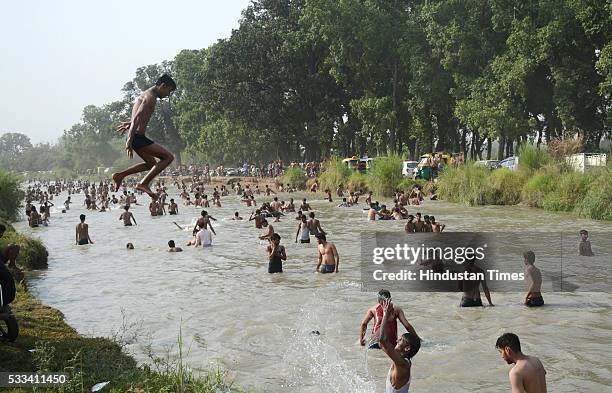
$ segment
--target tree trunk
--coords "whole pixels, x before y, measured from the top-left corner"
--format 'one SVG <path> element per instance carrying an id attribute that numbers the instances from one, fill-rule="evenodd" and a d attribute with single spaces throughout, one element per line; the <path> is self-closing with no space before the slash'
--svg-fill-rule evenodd
<path id="1" fill-rule="evenodd" d="M 487 138 L 487 153 L 486 158 L 487 160 L 491 160 L 492 148 L 492 140 L 490 136 L 488 137 Z"/>
<path id="2" fill-rule="evenodd" d="M 506 137 L 504 136 L 500 136 L 499 139 L 498 154 L 498 158 L 496 158 L 500 161 L 504 159 L 505 157 L 505 151 Z"/>

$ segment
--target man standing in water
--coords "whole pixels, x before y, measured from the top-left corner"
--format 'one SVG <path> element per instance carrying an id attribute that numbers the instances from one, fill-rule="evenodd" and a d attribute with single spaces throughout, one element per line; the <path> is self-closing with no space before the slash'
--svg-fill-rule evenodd
<path id="1" fill-rule="evenodd" d="M 381 289 L 378 294 L 378 304 L 368 310 L 361 324 L 360 335 L 360 345 L 365 346 L 366 344 L 365 335 L 369 321 L 374 318 L 375 322 L 372 332 L 368 349 L 380 349 L 380 329 L 382 324 L 383 314 L 383 303 L 387 300 L 391 300 L 391 295 L 389 291 L 385 289 Z M 389 330 L 387 335 L 390 344 L 395 344 L 397 341 L 397 320 L 399 320 L 408 332 L 418 337 L 415 330 L 407 320 L 402 309 L 396 306 L 392 310 L 393 315 L 389 315 L 390 319 L 387 326 Z"/>
<path id="2" fill-rule="evenodd" d="M 88 232 L 88 224 L 85 223 L 86 216 L 82 213 L 79 218 L 80 218 L 80 223 L 76 227 L 76 244 L 79 245 L 93 244 L 93 242 L 90 238 Z"/>
<path id="3" fill-rule="evenodd" d="M 155 85 L 145 91 L 135 102 L 132 111 L 131 121 L 122 123 L 117 129 L 121 136 L 128 130 L 126 145 L 127 156 L 132 159 L 134 150 L 145 162 L 132 166 L 121 172 L 115 173 L 111 176 L 114 183 L 114 192 L 118 191 L 124 178 L 132 174 L 149 171 L 142 181 L 136 185 L 136 189 L 147 193 L 154 201 L 159 198 L 149 187 L 150 182 L 174 160 L 174 156 L 164 148 L 145 136 L 146 128 L 154 111 L 157 99 L 169 97 L 176 88 L 176 83 L 169 75 L 164 74 L 157 81 Z"/>
<path id="4" fill-rule="evenodd" d="M 326 236 L 323 234 L 317 234 L 316 237 L 318 241 L 318 263 L 316 269 L 317 272 L 324 273 L 338 273 L 339 260 L 339 256 L 336 248 L 334 244 L 326 241 Z"/>
<path id="5" fill-rule="evenodd" d="M 535 255 L 533 251 L 528 251 L 523 254 L 525 266 L 525 275 L 528 286 L 528 292 L 525 299 L 524 304 L 529 307 L 538 307 L 544 305 L 544 301 L 541 292 L 542 279 L 540 270 L 535 267 Z"/>
<path id="6" fill-rule="evenodd" d="M 393 306 L 390 299 L 386 299 L 382 304 L 383 312 L 381 331 L 380 344 L 383 351 L 390 357 L 393 362 L 387 374 L 385 393 L 408 393 L 410 387 L 411 377 L 411 360 L 418 352 L 421 345 L 421 341 L 419 337 L 410 333 L 404 333 L 395 343 L 391 343 L 388 337 L 388 324 L 393 314 Z"/>
<path id="7" fill-rule="evenodd" d="M 584 229 L 582 229 L 579 233 L 581 237 L 580 241 L 578 243 L 578 256 L 594 256 L 592 250 L 590 241 L 588 239 L 588 231 Z"/>
<path id="8" fill-rule="evenodd" d="M 133 215 L 129 210 L 129 205 L 126 205 L 124 208 L 125 211 L 121 214 L 119 220 L 123 220 L 124 226 L 132 226 L 132 220 L 134 223 L 134 225 L 137 225 L 136 221 Z"/>
<path id="9" fill-rule="evenodd" d="M 462 307 L 481 307 L 483 306 L 480 294 L 480 286 L 482 283 L 483 290 L 490 306 L 495 306 L 492 302 L 489 290 L 487 285 L 484 270 L 475 265 L 475 259 L 472 259 L 465 262 L 466 263 L 465 272 L 474 274 L 477 276 L 483 277 L 482 280 L 463 280 L 459 282 L 459 289 L 463 291 L 463 296 L 460 305 Z"/>
<path id="10" fill-rule="evenodd" d="M 496 348 L 506 362 L 515 365 L 509 372 L 509 377 L 513 393 L 547 393 L 546 380 L 546 371 L 541 362 L 537 357 L 524 355 L 521 350 L 520 340 L 517 335 L 510 333 L 505 333 L 498 338 L 496 342 Z"/>

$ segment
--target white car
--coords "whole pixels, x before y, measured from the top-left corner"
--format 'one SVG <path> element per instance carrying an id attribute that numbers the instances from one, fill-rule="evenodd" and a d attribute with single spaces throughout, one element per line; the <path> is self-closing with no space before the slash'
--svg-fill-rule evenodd
<path id="1" fill-rule="evenodd" d="M 519 161 L 519 157 L 517 156 L 513 156 L 505 159 L 499 162 L 499 168 L 506 168 L 511 170 L 514 171 L 518 169 Z"/>
<path id="2" fill-rule="evenodd" d="M 403 161 L 402 166 L 402 175 L 405 177 L 413 177 L 414 175 L 414 169 L 417 167 L 418 163 L 417 161 Z"/>

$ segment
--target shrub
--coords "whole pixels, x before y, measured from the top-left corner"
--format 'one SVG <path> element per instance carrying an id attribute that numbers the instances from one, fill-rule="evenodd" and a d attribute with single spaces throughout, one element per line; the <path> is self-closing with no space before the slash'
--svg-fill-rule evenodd
<path id="1" fill-rule="evenodd" d="M 550 193 L 553 190 L 557 183 L 560 175 L 552 171 L 541 171 L 534 174 L 523 186 L 521 194 L 521 199 L 524 204 L 533 207 L 543 207 L 543 201 L 546 195 Z"/>
<path id="2" fill-rule="evenodd" d="M 378 195 L 386 196 L 387 197 L 393 195 L 393 194 L 403 179 L 403 176 L 401 172 L 402 164 L 402 159 L 398 156 L 389 156 L 385 157 L 380 157 L 374 160 L 372 166 L 367 175 L 368 181 L 368 188 Z"/>
<path id="3" fill-rule="evenodd" d="M 19 188 L 19 180 L 17 176 L 10 172 L 0 169 L 0 218 L 9 221 L 13 221 L 17 220 L 22 201 L 24 197 L 24 193 Z"/>
<path id="4" fill-rule="evenodd" d="M 323 169 L 318 179 L 319 181 L 319 185 L 322 190 L 326 189 L 335 190 L 341 185 L 345 185 L 352 174 L 352 170 L 340 159 L 335 156 L 323 164 Z"/>
<path id="5" fill-rule="evenodd" d="M 488 179 L 490 171 L 483 167 L 473 165 L 473 163 L 467 163 L 457 167 L 447 167 L 440 175 L 437 182 L 438 194 L 440 198 L 452 202 L 465 204 L 470 206 L 487 204 L 489 200 L 490 189 Z"/>
<path id="6" fill-rule="evenodd" d="M 36 239 L 14 232 L 7 231 L 4 236 L 0 240 L 0 247 L 4 247 L 9 244 L 13 243 L 20 246 L 20 252 L 16 263 L 25 270 L 34 270 L 47 268 L 48 256 L 47 250 L 40 240 Z"/>
<path id="7" fill-rule="evenodd" d="M 491 172 L 489 176 L 489 203 L 497 205 L 515 205 L 521 202 L 521 192 L 526 179 L 526 174 L 522 171 L 512 171 L 506 168 L 502 168 Z"/>
<path id="8" fill-rule="evenodd" d="M 368 180 L 367 176 L 358 171 L 354 171 L 350 176 L 347 182 L 346 186 L 349 191 L 353 192 L 360 191 L 364 191 L 364 192 L 368 190 L 367 181 Z"/>
<path id="9" fill-rule="evenodd" d="M 612 170 L 609 166 L 599 172 L 592 182 L 592 185 L 584 197 L 578 201 L 575 211 L 582 217 L 601 220 L 612 220 L 612 180 Z"/>
<path id="10" fill-rule="evenodd" d="M 572 172 L 564 174 L 551 192 L 543 198 L 542 206 L 545 210 L 552 211 L 564 211 L 569 212 L 574 210 L 578 202 L 588 193 L 590 184 L 595 181 L 593 176 L 590 176 Z"/>
<path id="11" fill-rule="evenodd" d="M 419 179 L 405 178 L 398 184 L 397 188 L 403 191 L 408 191 L 412 189 L 415 185 L 419 185 L 423 187 L 430 183 L 432 184 L 434 183 Z"/>
<path id="12" fill-rule="evenodd" d="M 295 187 L 301 190 L 305 189 L 308 177 L 303 169 L 299 168 L 288 168 L 280 178 L 278 178 L 278 182 L 279 182 L 283 185 L 289 184 L 293 187 Z"/>
<path id="13" fill-rule="evenodd" d="M 553 158 L 547 150 L 539 148 L 530 144 L 524 144 L 520 146 L 518 155 L 519 157 L 519 167 L 529 170 L 537 170 L 544 166 L 553 163 Z"/>

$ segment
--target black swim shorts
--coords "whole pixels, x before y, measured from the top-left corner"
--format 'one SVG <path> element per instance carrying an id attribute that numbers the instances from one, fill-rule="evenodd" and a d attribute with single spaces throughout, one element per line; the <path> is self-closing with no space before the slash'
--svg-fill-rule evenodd
<path id="1" fill-rule="evenodd" d="M 461 301 L 461 307 L 482 307 L 483 305 L 481 299 L 472 299 L 463 297 Z"/>
<path id="2" fill-rule="evenodd" d="M 320 273 L 334 273 L 335 271 L 335 265 L 331 265 L 323 264 L 320 269 Z"/>
<path id="3" fill-rule="evenodd" d="M 132 149 L 135 151 L 141 150 L 140 149 L 155 143 L 155 142 L 148 138 L 144 135 L 143 134 L 135 133 L 134 136 L 132 143 Z"/>
<path id="4" fill-rule="evenodd" d="M 527 300 L 525 304 L 529 307 L 539 307 L 544 305 L 544 301 L 542 297 L 540 296 L 538 297 L 532 297 L 528 299 Z"/>
<path id="5" fill-rule="evenodd" d="M 89 244 L 88 239 L 80 239 L 78 243 L 78 245 L 85 245 Z"/>

